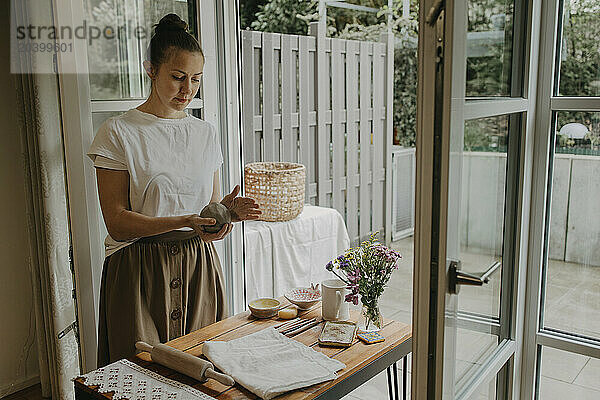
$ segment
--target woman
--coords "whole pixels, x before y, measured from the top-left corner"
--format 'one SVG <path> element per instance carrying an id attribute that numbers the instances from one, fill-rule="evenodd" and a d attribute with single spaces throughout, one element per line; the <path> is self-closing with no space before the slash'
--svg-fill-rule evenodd
<path id="1" fill-rule="evenodd" d="M 212 125 L 182 111 L 197 94 L 204 64 L 204 56 L 198 42 L 187 31 L 187 24 L 173 13 L 161 18 L 150 43 L 144 67 L 152 82 L 150 95 L 142 105 L 119 116 L 107 120 L 98 131 L 88 153 L 96 168 L 99 199 L 105 223 L 109 234 L 105 242 L 106 256 L 103 268 L 100 299 L 98 342 L 98 367 L 135 354 L 135 342 L 141 340 L 151 343 L 164 342 L 220 320 L 225 316 L 225 298 L 222 272 L 213 241 L 222 239 L 231 232 L 232 224 L 225 224 L 218 233 L 206 233 L 202 226 L 216 224 L 214 219 L 202 218 L 197 214 L 208 202 L 219 202 L 219 187 L 218 170 L 223 162 L 215 131 Z M 237 197 L 239 191 L 237 187 L 220 201 L 232 212 L 234 222 L 258 218 L 260 212 L 253 199 Z"/>

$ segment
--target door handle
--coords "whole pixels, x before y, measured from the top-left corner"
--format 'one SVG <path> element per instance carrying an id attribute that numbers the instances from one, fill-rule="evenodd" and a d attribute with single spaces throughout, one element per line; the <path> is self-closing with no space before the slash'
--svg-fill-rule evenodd
<path id="1" fill-rule="evenodd" d="M 448 272 L 449 292 L 452 294 L 458 294 L 460 289 L 459 285 L 481 286 L 489 281 L 489 275 L 499 267 L 501 263 L 494 263 L 486 272 L 479 274 L 473 274 L 460 271 L 461 267 L 461 262 L 458 260 L 450 260 Z"/>

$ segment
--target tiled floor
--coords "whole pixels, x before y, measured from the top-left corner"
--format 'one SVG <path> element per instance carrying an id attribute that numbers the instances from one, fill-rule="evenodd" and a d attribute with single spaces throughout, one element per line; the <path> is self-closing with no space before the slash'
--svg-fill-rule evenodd
<path id="1" fill-rule="evenodd" d="M 547 278 L 547 292 L 545 319 L 545 326 L 557 329 L 564 330 L 595 338 L 600 338 L 600 267 L 550 260 Z"/>
<path id="2" fill-rule="evenodd" d="M 551 260 L 547 274 L 545 322 L 546 326 L 600 338 L 600 267 L 591 267 Z M 600 399 L 600 360 L 550 348 L 543 348 L 539 394 L 539 400 L 575 400 Z M 393 243 L 393 247 L 401 252 L 403 258 L 381 299 L 380 306 L 384 316 L 406 323 L 412 323 L 413 237 Z M 463 376 L 480 362 L 496 345 L 495 336 L 459 328 L 457 340 L 457 359 L 456 370 L 457 376 Z M 496 270 L 486 286 L 477 288 L 463 287 L 459 298 L 459 309 L 477 313 L 498 316 L 500 292 L 500 270 Z M 344 400 L 370 400 L 387 398 L 387 379 L 384 371 L 345 397 Z M 463 270 L 474 272 L 484 269 L 490 262 L 490 255 L 462 251 Z M 494 398 L 494 382 L 490 386 L 473 397 L 477 400 Z M 409 360 L 409 378 L 411 369 Z"/>

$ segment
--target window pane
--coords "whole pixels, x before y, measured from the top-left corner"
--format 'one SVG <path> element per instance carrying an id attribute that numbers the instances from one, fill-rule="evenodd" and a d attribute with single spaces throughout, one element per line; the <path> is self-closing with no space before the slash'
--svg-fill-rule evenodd
<path id="1" fill-rule="evenodd" d="M 483 385 L 477 390 L 475 392 L 469 399 L 476 400 L 494 400 L 497 398 L 496 391 L 497 382 L 498 380 L 496 374 L 487 384 Z"/>
<path id="2" fill-rule="evenodd" d="M 549 236 L 547 248 L 548 257 L 545 274 L 545 299 L 543 318 L 544 327 L 600 339 L 600 214 L 598 210 L 600 195 L 600 152 L 598 139 L 600 131 L 600 113 L 566 112 L 557 113 L 556 153 L 553 162 Z"/>
<path id="3" fill-rule="evenodd" d="M 498 325 L 500 313 L 503 237 L 509 120 L 509 115 L 465 121 L 460 184 L 455 185 L 461 188 L 460 199 L 460 245 L 459 258 L 462 264 L 462 271 L 474 274 L 482 273 L 494 265 L 498 266 L 489 277 L 489 282 L 482 286 L 472 286 L 462 285 L 458 297 L 458 308 L 456 348 L 455 380 L 458 388 L 464 385 L 497 348 L 499 341 L 499 332 Z M 456 163 L 455 168 L 461 168 Z M 449 243 L 454 241 L 449 237 Z"/>
<path id="4" fill-rule="evenodd" d="M 469 0 L 468 6 L 467 57 L 466 96 L 472 97 L 485 96 L 510 96 L 510 91 L 513 39 L 513 0 Z"/>
<path id="5" fill-rule="evenodd" d="M 600 112 L 558 112 L 556 116 L 557 120 L 555 149 L 556 153 L 565 154 L 575 154 L 596 156 L 600 155 Z"/>
<path id="6" fill-rule="evenodd" d="M 598 378 L 600 375 L 600 360 L 581 355 L 543 346 L 541 356 L 541 367 L 539 373 L 539 391 L 538 400 L 564 399 L 596 399 L 600 398 L 600 386 Z"/>
<path id="7" fill-rule="evenodd" d="M 499 342 L 498 336 L 487 332 L 482 332 L 471 329 L 460 328 L 457 328 L 456 349 L 455 372 L 455 382 L 457 390 L 463 388 L 473 375 L 479 371 L 481 367 L 496 350 Z M 460 326 L 461 321 L 457 322 Z"/>
<path id="8" fill-rule="evenodd" d="M 152 32 L 152 26 L 157 23 L 165 15 L 172 12 L 177 14 L 191 26 L 188 11 L 188 2 L 179 0 L 164 0 L 160 1 L 138 0 L 86 0 L 85 4 L 87 24 L 98 28 L 103 34 L 88 46 L 88 55 L 90 88 L 92 100 L 99 100 L 145 98 L 149 93 L 149 83 L 142 65 Z"/>
<path id="9" fill-rule="evenodd" d="M 569 96 L 600 96 L 600 48 L 597 41 L 600 36 L 600 1 L 564 0 L 563 5 L 562 34 L 562 42 L 560 46 L 561 57 L 560 61 L 559 94 Z"/>
<path id="10" fill-rule="evenodd" d="M 495 263 L 501 261 L 502 254 L 507 152 L 509 117 L 504 116 L 465 121 L 463 164 L 462 169 L 461 229 L 461 259 L 464 272 L 476 273 L 484 271 Z M 501 265 L 489 278 L 489 283 L 483 287 L 465 286 L 461 287 L 459 302 L 459 310 L 495 317 L 499 316 Z"/>

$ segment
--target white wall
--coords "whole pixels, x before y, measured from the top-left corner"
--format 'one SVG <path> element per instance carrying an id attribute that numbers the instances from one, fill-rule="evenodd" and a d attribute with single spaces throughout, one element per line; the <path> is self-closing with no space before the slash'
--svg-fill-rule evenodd
<path id="1" fill-rule="evenodd" d="M 35 323 L 30 276 L 27 261 L 28 253 L 28 238 L 26 228 L 25 193 L 21 154 L 15 109 L 16 98 L 15 86 L 10 73 L 9 36 L 9 2 L 3 0 L 0 4 L 0 87 L 2 91 L 0 98 L 0 120 L 2 124 L 0 139 L 0 182 L 2 186 L 0 190 L 0 272 L 0 397 L 35 383 L 38 379 L 39 372 L 35 333 Z"/>
<path id="2" fill-rule="evenodd" d="M 561 154 L 557 154 L 554 159 L 550 227 L 549 258 L 552 259 L 600 267 L 600 157 Z M 504 211 L 504 201 L 503 190 L 505 183 L 506 153 L 465 152 L 463 162 L 463 175 L 461 237 L 461 245 L 469 247 L 469 251 L 493 255 L 500 255 L 502 251 L 502 235 Z"/>
<path id="3" fill-rule="evenodd" d="M 550 241 L 548 251 L 549 258 L 559 260 L 564 260 L 565 256 L 566 238 L 566 229 L 569 201 L 570 174 L 571 166 L 571 160 L 568 156 L 560 155 L 556 155 L 554 160 L 552 188 L 552 196 L 550 226 Z"/>
<path id="4" fill-rule="evenodd" d="M 551 227 L 549 255 L 552 259 L 595 266 L 600 266 L 600 157 L 576 155 L 568 155 L 560 154 L 555 156 L 551 212 Z"/>
<path id="5" fill-rule="evenodd" d="M 464 152 L 462 172 L 461 227 L 461 246 L 469 248 L 469 252 L 498 255 L 502 254 L 502 241 L 504 210 L 504 190 L 506 174 L 506 153 L 480 152 Z"/>

